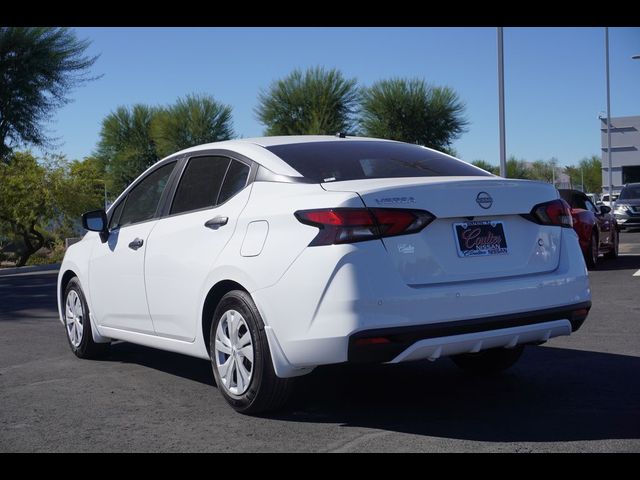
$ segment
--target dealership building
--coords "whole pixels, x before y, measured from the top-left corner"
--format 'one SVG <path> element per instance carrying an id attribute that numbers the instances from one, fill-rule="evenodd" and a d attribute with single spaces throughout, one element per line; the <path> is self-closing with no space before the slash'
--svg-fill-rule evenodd
<path id="1" fill-rule="evenodd" d="M 625 117 L 611 117 L 611 149 L 612 181 L 614 193 L 619 192 L 626 183 L 640 182 L 640 116 L 627 116 Z M 602 191 L 607 192 L 609 188 L 607 126 L 607 119 L 600 117 L 600 123 L 602 154 Z"/>

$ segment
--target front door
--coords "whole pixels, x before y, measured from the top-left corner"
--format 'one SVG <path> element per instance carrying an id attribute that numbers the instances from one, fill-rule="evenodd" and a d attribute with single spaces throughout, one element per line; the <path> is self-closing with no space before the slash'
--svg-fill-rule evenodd
<path id="1" fill-rule="evenodd" d="M 155 169 L 138 182 L 116 206 L 110 221 L 110 233 L 106 242 L 98 244 L 93 250 L 90 261 L 89 280 L 93 315 L 98 325 L 113 328 L 143 333 L 154 333 L 153 325 L 149 314 L 144 281 L 144 260 L 149 234 L 157 223 L 156 214 L 159 202 L 170 175 L 176 163 L 172 162 Z"/>

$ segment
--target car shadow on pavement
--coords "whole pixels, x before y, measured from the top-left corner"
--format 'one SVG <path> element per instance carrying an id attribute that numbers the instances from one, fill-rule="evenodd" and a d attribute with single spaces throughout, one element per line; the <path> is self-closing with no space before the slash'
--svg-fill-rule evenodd
<path id="1" fill-rule="evenodd" d="M 361 427 L 413 434 L 468 440 L 499 442 L 529 442 L 616 439 L 640 439 L 640 357 L 545 347 L 528 347 L 519 363 L 508 372 L 494 377 L 475 377 L 458 370 L 448 358 L 435 363 L 417 362 L 412 364 L 349 368 L 325 367 L 299 379 L 297 393 L 288 409 L 269 417 L 292 422 L 338 423 L 345 427 Z"/>
<path id="2" fill-rule="evenodd" d="M 101 360 L 106 361 L 140 365 L 207 385 L 215 386 L 215 383 L 210 362 L 205 360 L 175 353 L 142 346 L 126 342 L 118 342 L 111 345 L 110 353 Z"/>
<path id="3" fill-rule="evenodd" d="M 629 255 L 621 254 L 615 259 L 599 259 L 595 271 L 601 271 L 624 270 L 628 269 L 630 270 L 634 270 L 640 269 L 640 255 Z"/>
<path id="4" fill-rule="evenodd" d="M 640 439 L 640 357 L 548 347 L 528 347 L 519 363 L 509 371 L 498 376 L 478 377 L 463 373 L 448 359 L 392 365 L 362 366 L 341 365 L 321 367 L 308 375 L 297 379 L 293 398 L 284 409 L 261 417 L 278 421 L 339 424 L 343 428 L 360 427 L 420 435 L 467 440 L 498 442 L 532 442 L 616 439 Z M 133 363 L 204 384 L 216 386 L 208 361 L 127 343 L 114 344 L 107 361 Z"/>

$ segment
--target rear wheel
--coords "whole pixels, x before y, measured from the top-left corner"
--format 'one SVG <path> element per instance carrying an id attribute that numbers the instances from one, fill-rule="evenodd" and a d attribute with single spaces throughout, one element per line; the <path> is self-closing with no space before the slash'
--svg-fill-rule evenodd
<path id="1" fill-rule="evenodd" d="M 619 234 L 615 227 L 614 227 L 612 231 L 612 235 L 614 235 L 614 237 L 613 244 L 610 251 L 605 254 L 605 258 L 610 259 L 614 259 L 618 257 L 619 253 Z"/>
<path id="2" fill-rule="evenodd" d="M 475 374 L 485 375 L 498 373 L 508 369 L 516 363 L 523 353 L 524 347 L 522 345 L 511 349 L 501 348 L 491 349 L 475 353 L 469 353 L 452 356 L 451 358 L 457 366 L 466 371 Z"/>
<path id="3" fill-rule="evenodd" d="M 585 254 L 585 259 L 588 269 L 595 269 L 597 265 L 599 252 L 599 243 L 597 235 L 595 231 L 591 234 L 591 240 L 589 245 Z"/>
<path id="4" fill-rule="evenodd" d="M 210 353 L 214 376 L 219 389 L 226 401 L 239 413 L 254 414 L 277 409 L 285 404 L 290 394 L 293 380 L 280 378 L 276 376 L 273 366 L 263 322 L 256 307 L 249 294 L 239 289 L 228 293 L 222 298 L 216 309 L 210 331 Z"/>
<path id="5" fill-rule="evenodd" d="M 67 339 L 73 352 L 77 357 L 85 359 L 97 358 L 102 356 L 107 353 L 110 343 L 96 343 L 93 339 L 89 314 L 89 309 L 78 278 L 74 277 L 69 282 L 65 290 L 64 299 L 64 314 L 65 330 L 67 335 Z"/>

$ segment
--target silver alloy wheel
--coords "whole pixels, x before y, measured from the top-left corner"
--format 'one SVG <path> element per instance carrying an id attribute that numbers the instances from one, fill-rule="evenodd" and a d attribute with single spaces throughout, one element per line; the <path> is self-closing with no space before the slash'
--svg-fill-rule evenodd
<path id="1" fill-rule="evenodd" d="M 67 334 L 72 345 L 76 348 L 80 345 L 83 335 L 83 322 L 84 318 L 82 302 L 78 294 L 75 290 L 70 290 L 67 296 L 66 301 L 65 318 Z"/>
<path id="2" fill-rule="evenodd" d="M 216 367 L 223 386 L 230 393 L 237 396 L 242 395 L 249 387 L 253 373 L 254 359 L 254 353 L 252 337 L 247 323 L 240 313 L 234 310 L 228 310 L 221 317 L 216 330 L 214 352 Z"/>

